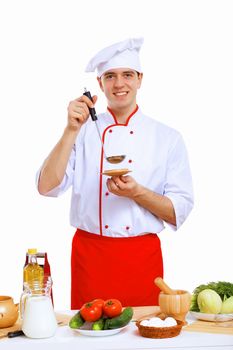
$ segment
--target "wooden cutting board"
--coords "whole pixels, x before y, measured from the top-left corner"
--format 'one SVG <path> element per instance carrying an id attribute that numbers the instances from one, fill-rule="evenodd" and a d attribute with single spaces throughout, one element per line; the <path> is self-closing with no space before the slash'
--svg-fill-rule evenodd
<path id="1" fill-rule="evenodd" d="M 8 333 L 16 331 L 21 330 L 21 321 L 19 318 L 16 323 L 11 327 L 4 328 L 0 329 L 0 339 L 3 338 L 7 337 Z M 64 314 L 56 313 L 56 317 L 58 324 L 58 326 L 61 326 L 68 325 L 69 321 L 71 318 L 71 316 L 69 315 Z"/>
<path id="2" fill-rule="evenodd" d="M 185 331 L 196 332 L 203 332 L 207 333 L 224 334 L 233 335 L 233 319 L 232 321 L 220 322 L 215 322 L 203 321 L 197 320 L 199 321 L 194 321 L 193 323 L 183 327 L 182 329 Z M 159 315 L 161 312 L 159 306 L 147 306 L 143 307 L 134 307 L 133 321 L 137 321 L 136 320 Z"/>
<path id="3" fill-rule="evenodd" d="M 225 334 L 232 335 L 233 337 L 233 321 L 215 322 L 205 321 L 197 320 L 199 321 L 194 321 L 193 323 L 183 327 L 183 331 L 198 332 L 212 333 L 219 334 Z"/>
<path id="4" fill-rule="evenodd" d="M 12 332 L 16 331 L 21 330 L 21 322 L 18 320 L 13 326 L 5 328 L 1 328 L 0 331 L 0 339 L 6 337 L 7 337 L 8 332 Z"/>
<path id="5" fill-rule="evenodd" d="M 157 316 L 160 312 L 160 310 L 159 306 L 143 306 L 139 307 L 133 307 L 133 312 L 134 310 L 133 317 L 132 321 L 137 321 L 137 320 L 145 318 L 149 318 Z"/>

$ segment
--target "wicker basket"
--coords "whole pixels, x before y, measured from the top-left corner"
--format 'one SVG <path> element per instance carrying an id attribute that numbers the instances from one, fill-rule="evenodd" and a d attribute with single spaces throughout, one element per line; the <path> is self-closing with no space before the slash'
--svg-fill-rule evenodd
<path id="1" fill-rule="evenodd" d="M 180 334 L 182 327 L 184 324 L 184 322 L 177 320 L 177 325 L 169 327 L 156 327 L 144 326 L 139 323 L 142 321 L 137 321 L 136 324 L 137 327 L 141 336 L 149 338 L 169 338 L 177 336 Z"/>

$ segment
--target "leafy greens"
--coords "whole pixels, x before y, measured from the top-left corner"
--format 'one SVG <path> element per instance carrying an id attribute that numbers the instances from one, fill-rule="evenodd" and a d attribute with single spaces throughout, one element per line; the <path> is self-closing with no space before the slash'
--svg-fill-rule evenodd
<path id="1" fill-rule="evenodd" d="M 218 293 L 222 300 L 223 301 L 232 296 L 233 296 L 233 283 L 221 281 L 217 281 L 219 282 L 210 282 L 206 284 L 202 284 L 195 288 L 193 292 L 190 309 L 190 311 L 193 311 L 200 312 L 197 301 L 197 297 L 200 292 L 205 289 L 211 289 Z"/>

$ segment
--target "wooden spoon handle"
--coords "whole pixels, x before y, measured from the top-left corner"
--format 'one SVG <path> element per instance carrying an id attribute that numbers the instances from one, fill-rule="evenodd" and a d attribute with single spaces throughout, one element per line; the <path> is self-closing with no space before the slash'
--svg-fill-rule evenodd
<path id="1" fill-rule="evenodd" d="M 176 291 L 171 289 L 164 281 L 161 277 L 157 277 L 154 281 L 155 285 L 157 285 L 161 290 L 162 291 L 166 294 L 172 295 L 176 294 Z"/>

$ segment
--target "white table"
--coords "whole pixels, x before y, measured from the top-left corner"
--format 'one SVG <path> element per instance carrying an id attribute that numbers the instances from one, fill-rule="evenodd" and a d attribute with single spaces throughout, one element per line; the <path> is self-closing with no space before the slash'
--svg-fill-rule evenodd
<path id="1" fill-rule="evenodd" d="M 101 337 L 92 337 L 84 336 L 66 326 L 59 327 L 54 337 L 46 339 L 30 339 L 23 336 L 9 339 L 5 338 L 0 340 L 0 349 L 9 350 L 64 350 L 104 350 L 108 349 L 117 350 L 135 350 L 158 349 L 164 349 L 181 350 L 185 349 L 192 350 L 197 350 L 201 349 L 208 350 L 233 350 L 233 335 L 213 334 L 190 332 L 186 331 L 183 329 L 179 336 L 167 339 L 152 339 L 141 337 L 134 322 L 131 322 L 128 326 L 119 333 L 111 336 Z M 190 323 L 193 320 L 187 319 Z"/>

